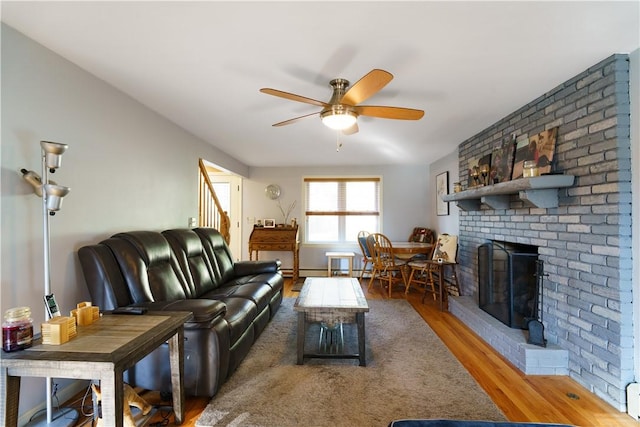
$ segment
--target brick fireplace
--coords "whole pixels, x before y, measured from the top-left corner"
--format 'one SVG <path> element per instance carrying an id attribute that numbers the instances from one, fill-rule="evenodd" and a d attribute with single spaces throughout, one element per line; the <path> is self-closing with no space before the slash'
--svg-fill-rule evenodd
<path id="1" fill-rule="evenodd" d="M 558 190 L 558 208 L 536 208 L 511 195 L 508 207 L 493 208 L 483 203 L 476 209 L 460 210 L 459 229 L 459 277 L 463 294 L 478 303 L 478 247 L 491 240 L 536 246 L 548 277 L 543 281 L 544 295 L 542 309 L 546 338 L 551 346 L 568 354 L 568 374 L 588 389 L 621 410 L 625 410 L 625 388 L 633 379 L 633 340 L 631 230 L 631 165 L 630 142 L 629 65 L 627 55 L 616 54 L 593 66 L 543 95 L 458 146 L 460 181 L 467 182 L 468 161 L 488 154 L 507 137 L 534 134 L 558 126 L 556 150 L 552 170 L 576 177 L 573 186 Z"/>

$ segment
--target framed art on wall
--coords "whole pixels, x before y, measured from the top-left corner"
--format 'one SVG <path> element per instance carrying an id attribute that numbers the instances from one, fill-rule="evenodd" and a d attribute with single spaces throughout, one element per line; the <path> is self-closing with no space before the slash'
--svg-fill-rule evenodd
<path id="1" fill-rule="evenodd" d="M 449 215 L 449 203 L 442 200 L 442 196 L 449 194 L 448 187 L 448 172 L 444 172 L 436 176 L 436 205 L 437 215 L 441 216 L 444 215 Z"/>
<path id="2" fill-rule="evenodd" d="M 546 174 L 551 172 L 552 164 L 554 156 L 558 129 L 557 127 L 536 134 L 529 137 L 519 137 L 516 143 L 516 148 L 515 159 L 513 168 L 512 179 L 523 178 L 524 161 L 533 161 L 535 165 L 539 170 L 539 174 Z"/>
<path id="3" fill-rule="evenodd" d="M 496 184 L 498 183 L 510 181 L 512 174 L 515 149 L 515 137 L 508 136 L 504 139 L 499 147 L 495 148 L 492 154 L 491 172 L 490 183 Z"/>

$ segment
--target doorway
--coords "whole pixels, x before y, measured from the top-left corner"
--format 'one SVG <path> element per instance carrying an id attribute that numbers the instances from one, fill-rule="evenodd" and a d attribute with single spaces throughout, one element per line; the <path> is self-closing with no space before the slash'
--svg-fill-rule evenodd
<path id="1" fill-rule="evenodd" d="M 242 177 L 219 168 L 215 165 L 205 160 L 203 160 L 211 182 L 217 197 L 223 209 L 228 215 L 230 219 L 230 238 L 229 247 L 236 261 L 240 260 L 241 253 L 242 231 Z"/>

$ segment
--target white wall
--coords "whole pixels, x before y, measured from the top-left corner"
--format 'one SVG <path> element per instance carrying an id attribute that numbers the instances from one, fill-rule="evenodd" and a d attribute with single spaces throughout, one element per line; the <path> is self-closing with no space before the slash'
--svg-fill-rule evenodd
<path id="1" fill-rule="evenodd" d="M 248 257 L 247 246 L 252 225 L 247 223 L 247 218 L 275 218 L 277 223 L 282 221 L 282 216 L 275 202 L 265 196 L 264 188 L 271 183 L 278 184 L 282 190 L 281 199 L 283 207 L 289 206 L 290 202 L 297 201 L 296 207 L 290 217 L 297 218 L 299 223 L 303 222 L 303 177 L 314 176 L 382 176 L 382 232 L 389 236 L 391 240 L 406 240 L 415 226 L 432 227 L 431 210 L 435 214 L 435 208 L 429 195 L 432 190 L 429 181 L 429 165 L 402 166 L 364 166 L 317 168 L 299 168 L 295 167 L 283 168 L 261 168 L 251 167 L 249 179 L 244 182 L 244 196 L 243 259 Z M 359 248 L 354 240 L 353 244 L 340 246 L 314 245 L 302 245 L 300 251 L 300 269 L 303 276 L 306 270 L 326 269 L 326 258 L 323 253 L 328 250 L 352 250 L 359 254 Z M 292 261 L 290 253 L 271 252 L 261 254 L 261 258 L 272 257 L 281 259 L 284 267 L 291 267 Z M 361 268 L 358 262 L 353 268 Z M 301 229 L 301 242 L 303 237 Z"/>
<path id="2" fill-rule="evenodd" d="M 50 178 L 71 188 L 71 193 L 65 198 L 62 209 L 51 221 L 51 244 L 52 286 L 63 312 L 68 312 L 78 302 L 90 299 L 76 259 L 76 250 L 83 245 L 96 242 L 116 232 L 137 229 L 163 229 L 187 226 L 188 217 L 197 217 L 198 158 L 202 157 L 238 174 L 248 175 L 246 166 L 181 129 L 120 92 L 10 28 L 2 24 L 1 116 L 2 122 L 0 223 L 1 227 L 0 312 L 14 306 L 31 306 L 34 322 L 38 326 L 44 319 L 43 292 L 42 210 L 41 199 L 32 194 L 32 188 L 22 179 L 19 169 L 24 168 L 40 172 L 40 139 L 69 144 L 69 148 L 63 157 L 61 169 Z M 44 380 L 28 379 L 22 382 L 20 408 L 22 413 L 45 401 Z"/>

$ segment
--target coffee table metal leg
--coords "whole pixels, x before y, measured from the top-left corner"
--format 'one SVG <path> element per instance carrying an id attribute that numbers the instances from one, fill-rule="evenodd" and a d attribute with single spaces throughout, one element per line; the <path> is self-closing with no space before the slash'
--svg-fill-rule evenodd
<path id="1" fill-rule="evenodd" d="M 359 366 L 366 366 L 366 354 L 365 335 L 365 331 L 364 312 L 356 313 L 356 320 L 358 331 L 359 360 Z"/>
<path id="2" fill-rule="evenodd" d="M 299 312 L 298 315 L 297 350 L 297 364 L 302 365 L 304 361 L 304 355 L 305 333 L 305 312 Z"/>

